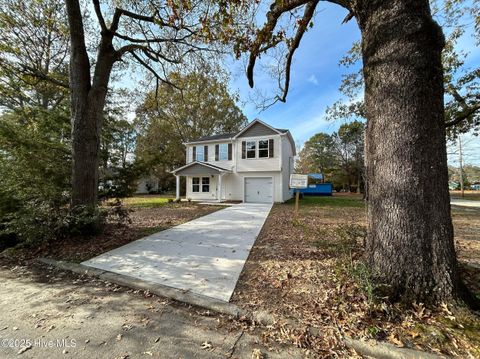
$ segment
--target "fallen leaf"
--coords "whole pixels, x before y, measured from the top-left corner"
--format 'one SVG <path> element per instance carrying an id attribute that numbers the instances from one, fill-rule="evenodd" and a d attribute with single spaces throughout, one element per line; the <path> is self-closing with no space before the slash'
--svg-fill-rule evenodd
<path id="1" fill-rule="evenodd" d="M 24 346 L 26 347 L 22 347 L 17 353 L 18 355 L 22 354 L 28 350 L 32 348 L 32 346 Z"/>
<path id="2" fill-rule="evenodd" d="M 212 347 L 213 347 L 211 342 L 210 341 L 206 341 L 202 343 L 201 348 L 205 350 L 212 349 Z"/>
<path id="3" fill-rule="evenodd" d="M 262 354 L 261 350 L 256 348 L 255 350 L 254 348 L 251 356 L 252 359 L 263 359 L 264 357 L 263 352 Z"/>

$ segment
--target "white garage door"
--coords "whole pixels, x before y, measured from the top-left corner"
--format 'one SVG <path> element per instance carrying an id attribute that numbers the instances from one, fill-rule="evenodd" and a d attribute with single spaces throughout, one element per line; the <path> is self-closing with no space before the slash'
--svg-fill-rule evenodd
<path id="1" fill-rule="evenodd" d="M 245 202 L 256 203 L 273 203 L 273 179 L 270 177 L 263 178 L 257 177 L 249 177 L 245 179 Z"/>

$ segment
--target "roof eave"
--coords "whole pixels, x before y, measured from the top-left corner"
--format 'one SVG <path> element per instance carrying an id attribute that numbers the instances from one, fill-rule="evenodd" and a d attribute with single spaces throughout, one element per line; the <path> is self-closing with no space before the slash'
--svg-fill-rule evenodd
<path id="1" fill-rule="evenodd" d="M 243 133 L 251 127 L 256 123 L 259 123 L 271 129 L 276 132 L 276 133 L 281 135 L 282 133 L 282 132 L 277 130 L 277 129 L 262 121 L 258 119 L 256 119 L 251 122 L 244 128 L 235 135 L 232 139 L 236 139 Z"/>
<path id="2" fill-rule="evenodd" d="M 230 137 L 228 138 L 219 139 L 209 140 L 202 140 L 198 141 L 184 142 L 181 144 L 186 145 L 198 144 L 208 142 L 208 143 L 215 142 L 220 142 L 231 141 L 235 138 Z"/>
<path id="3" fill-rule="evenodd" d="M 194 161 L 185 165 L 174 170 L 169 172 L 175 175 L 177 172 L 196 164 L 202 165 L 216 170 L 220 172 L 226 173 L 230 173 L 233 171 L 225 169 L 224 169 L 220 167 L 208 164 L 208 163 L 198 161 Z"/>

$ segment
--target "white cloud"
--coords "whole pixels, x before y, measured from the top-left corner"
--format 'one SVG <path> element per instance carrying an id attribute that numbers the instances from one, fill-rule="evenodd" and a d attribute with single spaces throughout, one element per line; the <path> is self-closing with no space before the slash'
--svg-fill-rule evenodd
<path id="1" fill-rule="evenodd" d="M 317 86 L 319 84 L 318 80 L 314 74 L 312 74 L 307 80 L 307 81 L 312 83 Z"/>

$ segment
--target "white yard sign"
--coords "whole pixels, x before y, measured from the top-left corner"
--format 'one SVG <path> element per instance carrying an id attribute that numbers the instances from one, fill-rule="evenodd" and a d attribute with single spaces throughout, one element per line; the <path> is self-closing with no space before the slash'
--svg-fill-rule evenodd
<path id="1" fill-rule="evenodd" d="M 308 175 L 296 174 L 291 174 L 290 177 L 290 188 L 294 189 L 298 189 L 307 188 L 308 186 Z"/>

